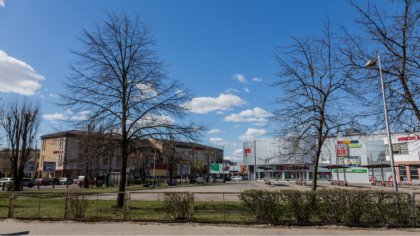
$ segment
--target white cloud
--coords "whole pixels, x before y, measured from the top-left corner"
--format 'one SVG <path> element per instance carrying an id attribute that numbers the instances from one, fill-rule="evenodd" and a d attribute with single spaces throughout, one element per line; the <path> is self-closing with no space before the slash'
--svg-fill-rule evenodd
<path id="1" fill-rule="evenodd" d="M 65 115 L 61 113 L 55 113 L 51 114 L 45 114 L 41 116 L 46 120 L 54 121 L 57 120 L 65 120 L 67 119 Z"/>
<path id="2" fill-rule="evenodd" d="M 209 142 L 217 145 L 224 145 L 222 146 L 227 145 L 230 143 L 228 142 L 222 138 L 218 138 L 218 137 L 216 138 L 211 138 L 210 137 Z"/>
<path id="3" fill-rule="evenodd" d="M 187 103 L 183 106 L 192 112 L 200 114 L 207 114 L 208 112 L 215 111 L 225 111 L 230 109 L 235 106 L 239 106 L 245 104 L 246 102 L 239 97 L 235 95 L 231 94 L 221 94 L 217 97 L 198 97 L 191 99 L 193 100 Z"/>
<path id="4" fill-rule="evenodd" d="M 261 78 L 255 77 L 251 79 L 253 80 L 251 81 L 256 82 L 261 82 L 264 80 Z"/>
<path id="5" fill-rule="evenodd" d="M 240 149 L 235 149 L 230 156 L 225 156 L 225 159 L 235 162 L 243 162 L 243 150 L 242 148 Z"/>
<path id="6" fill-rule="evenodd" d="M 256 139 L 257 137 L 265 135 L 267 133 L 266 130 L 262 129 L 260 129 L 248 128 L 246 132 L 238 138 L 242 141 L 250 141 Z"/>
<path id="7" fill-rule="evenodd" d="M 5 7 L 5 1 L 7 0 L 0 0 L 0 7 Z"/>
<path id="8" fill-rule="evenodd" d="M 212 129 L 207 132 L 209 134 L 217 134 L 223 132 L 219 129 Z"/>
<path id="9" fill-rule="evenodd" d="M 35 91 L 41 88 L 40 81 L 45 79 L 44 77 L 36 73 L 36 71 L 29 65 L 24 62 L 12 57 L 8 56 L 5 52 L 0 50 L 0 92 L 10 93 L 8 92 L 16 93 L 24 95 L 31 95 L 35 94 Z M 4 5 L 4 1 L 0 2 Z"/>
<path id="10" fill-rule="evenodd" d="M 267 117 L 268 119 L 272 114 L 259 107 L 254 107 L 256 108 L 252 109 L 245 110 L 237 114 L 232 113 L 224 118 L 224 121 L 235 122 L 252 122 L 263 123 L 267 121 Z"/>
<path id="11" fill-rule="evenodd" d="M 247 94 L 248 92 L 249 94 L 250 90 L 249 88 L 245 88 L 244 90 Z"/>
<path id="12" fill-rule="evenodd" d="M 88 119 L 88 114 L 89 116 L 90 111 L 83 111 L 76 113 L 75 114 L 72 110 L 66 109 L 64 113 L 59 113 L 45 114 L 42 116 L 45 120 L 54 121 L 63 120 L 67 120 L 80 121 Z"/>
<path id="13" fill-rule="evenodd" d="M 241 92 L 237 89 L 233 88 L 229 88 L 225 90 L 225 93 L 231 94 L 234 93 L 239 93 Z"/>
<path id="14" fill-rule="evenodd" d="M 233 75 L 233 79 L 234 79 L 240 82 L 241 83 L 246 83 L 247 81 L 244 75 L 238 73 Z"/>
<path id="15" fill-rule="evenodd" d="M 90 111 L 82 111 L 80 112 L 79 112 L 76 114 L 70 117 L 72 118 L 70 118 L 71 120 L 80 121 L 87 120 L 88 118 L 88 114 L 89 116 Z"/>

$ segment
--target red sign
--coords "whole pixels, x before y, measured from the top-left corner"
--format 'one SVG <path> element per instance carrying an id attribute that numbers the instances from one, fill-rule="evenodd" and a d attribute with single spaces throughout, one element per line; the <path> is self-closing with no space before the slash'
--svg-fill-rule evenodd
<path id="1" fill-rule="evenodd" d="M 401 137 L 397 137 L 397 139 L 399 142 L 404 141 L 411 141 L 420 140 L 420 136 L 418 135 L 414 136 L 409 136 Z"/>
<path id="2" fill-rule="evenodd" d="M 247 156 L 249 155 L 247 154 L 251 154 L 251 149 L 249 148 L 244 148 L 244 155 Z"/>
<path id="3" fill-rule="evenodd" d="M 348 145 L 344 144 L 339 144 L 337 145 L 336 146 L 336 156 L 339 157 L 345 157 L 349 156 L 349 152 Z"/>

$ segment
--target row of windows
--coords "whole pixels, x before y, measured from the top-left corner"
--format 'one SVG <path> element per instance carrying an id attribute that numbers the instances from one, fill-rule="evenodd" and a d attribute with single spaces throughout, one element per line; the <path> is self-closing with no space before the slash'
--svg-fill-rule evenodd
<path id="1" fill-rule="evenodd" d="M 408 149 L 408 144 L 406 143 L 398 143 L 396 144 L 392 144 L 393 154 L 396 155 L 407 155 L 409 154 Z M 389 155 L 389 148 L 387 144 L 385 147 L 386 155 Z"/>
<path id="2" fill-rule="evenodd" d="M 410 178 L 413 180 L 418 180 L 419 178 L 418 168 L 415 166 L 409 166 Z M 400 165 L 400 172 L 399 170 L 400 176 L 400 180 L 403 181 L 407 181 L 407 169 L 405 165 Z"/>

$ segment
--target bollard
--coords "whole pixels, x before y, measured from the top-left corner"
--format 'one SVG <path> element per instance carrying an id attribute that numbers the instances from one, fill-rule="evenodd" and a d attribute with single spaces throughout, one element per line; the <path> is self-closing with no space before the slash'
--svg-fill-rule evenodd
<path id="1" fill-rule="evenodd" d="M 38 191 L 40 188 L 40 182 L 38 182 L 37 185 Z"/>
<path id="2" fill-rule="evenodd" d="M 9 196 L 9 204 L 8 209 L 9 207 L 8 212 L 8 218 L 13 218 L 13 213 L 14 211 L 13 206 L 14 192 L 12 191 Z"/>
<path id="3" fill-rule="evenodd" d="M 53 179 L 52 184 L 53 189 L 55 189 L 55 184 Z"/>
<path id="4" fill-rule="evenodd" d="M 189 221 L 191 222 L 193 221 L 194 213 L 194 193 L 188 193 L 188 199 L 189 215 Z"/>
<path id="5" fill-rule="evenodd" d="M 3 183 L 2 187 L 2 191 L 6 190 L 5 189 L 5 184 Z"/>

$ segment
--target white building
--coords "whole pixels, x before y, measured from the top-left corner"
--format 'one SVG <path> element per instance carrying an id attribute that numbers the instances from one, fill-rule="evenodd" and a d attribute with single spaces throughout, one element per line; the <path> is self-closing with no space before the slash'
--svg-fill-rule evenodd
<path id="1" fill-rule="evenodd" d="M 391 181 L 391 168 L 372 168 L 373 165 L 384 164 L 390 164 L 390 157 L 387 146 L 388 142 L 386 134 L 375 134 L 373 135 L 356 135 L 328 138 L 323 145 L 320 163 L 330 165 L 341 165 L 349 168 L 337 169 L 332 169 L 332 180 L 344 180 L 344 171 L 348 183 L 361 183 L 368 184 L 373 181 Z M 413 180 L 418 181 L 419 177 L 418 173 L 420 166 L 420 134 L 408 134 L 398 133 L 392 135 L 392 140 L 396 170 L 397 181 L 411 183 Z"/>
<path id="2" fill-rule="evenodd" d="M 249 179 L 264 179 L 265 177 L 284 180 L 297 178 L 300 173 L 304 172 L 304 178 L 307 179 L 311 178 L 313 170 L 310 159 L 310 155 L 306 154 L 288 155 L 288 145 L 285 139 L 263 139 L 261 140 L 251 141 L 243 143 L 243 163 L 248 167 Z"/>

